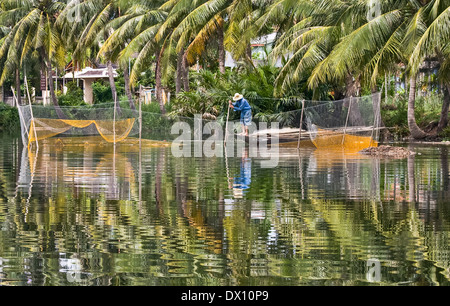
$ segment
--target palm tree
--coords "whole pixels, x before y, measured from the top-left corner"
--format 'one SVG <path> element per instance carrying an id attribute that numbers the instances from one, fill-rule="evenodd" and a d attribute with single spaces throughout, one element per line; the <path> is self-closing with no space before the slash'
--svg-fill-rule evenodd
<path id="1" fill-rule="evenodd" d="M 63 65 L 64 61 L 65 51 L 60 34 L 55 25 L 58 14 L 64 9 L 65 3 L 61 1 L 43 0 L 33 0 L 15 1 L 1 0 L 0 4 L 2 11 L 0 15 L 0 24 L 10 26 L 11 30 L 4 40 L 0 50 L 0 58 L 7 57 L 5 67 L 2 74 L 2 81 L 4 81 L 6 75 L 10 73 L 12 67 L 15 67 L 16 79 L 18 83 L 18 72 L 21 65 L 30 55 L 39 56 L 47 71 L 49 81 L 48 82 L 53 103 L 57 113 L 60 118 L 66 117 L 59 107 L 53 82 L 53 71 L 52 66 L 54 61 L 58 65 Z"/>
<path id="2" fill-rule="evenodd" d="M 1 36 L 0 43 L 0 54 L 8 53 L 4 56 L 0 56 L 2 60 L 2 68 L 0 81 L 0 85 L 3 86 L 6 78 L 14 71 L 15 75 L 15 85 L 17 96 L 17 102 L 20 106 L 22 104 L 21 99 L 21 92 L 20 69 L 20 65 L 18 64 L 17 53 L 13 46 L 10 46 L 8 42 L 9 37 L 8 36 L 11 30 L 11 28 L 7 26 L 1 26 L 0 32 Z"/>
<path id="3" fill-rule="evenodd" d="M 415 77 L 422 62 L 428 58 L 437 58 L 440 64 L 439 75 L 442 85 L 442 89 L 444 96 L 441 115 L 436 133 L 440 132 L 444 129 L 448 122 L 448 112 L 450 104 L 450 80 L 449 76 L 450 52 L 450 48 L 449 44 L 450 38 L 450 1 L 446 0 L 442 1 L 431 0 L 433 1 L 422 1 L 422 5 L 418 6 L 417 11 L 411 19 L 408 30 L 408 39 L 410 55 L 409 60 L 411 83 L 411 88 L 415 88 Z M 415 132 L 416 138 L 424 138 L 427 134 L 420 131 L 417 134 L 417 127 L 413 113 L 414 105 L 414 97 L 410 94 L 408 114 L 408 121 L 411 127 Z"/>
<path id="4" fill-rule="evenodd" d="M 76 45 L 73 54 L 73 60 L 81 63 L 85 63 L 89 60 L 96 61 L 98 52 L 102 43 L 108 39 L 115 29 L 111 26 L 111 22 L 118 17 L 121 6 L 126 5 L 127 1 L 113 0 L 105 0 L 101 1 L 93 0 L 86 0 L 79 2 L 75 2 L 64 11 L 61 14 L 58 21 L 62 28 L 68 27 L 72 33 L 76 29 L 82 29 L 81 33 L 77 38 Z M 120 111 L 115 81 L 113 72 L 114 50 L 110 50 L 103 54 L 103 59 L 106 63 L 108 71 L 108 76 L 114 102 L 117 110 Z M 70 18 L 75 10 L 80 19 L 75 22 L 71 22 Z"/>
<path id="5" fill-rule="evenodd" d="M 108 25 L 111 29 L 111 33 L 99 50 L 98 57 L 110 57 L 114 62 L 118 62 L 122 68 L 124 73 L 125 87 L 126 94 L 128 97 L 131 109 L 135 109 L 131 91 L 131 85 L 135 83 L 131 81 L 130 73 L 132 73 L 131 66 L 131 59 L 135 54 L 126 53 L 123 57 L 121 53 L 131 42 L 146 26 L 160 23 L 164 19 L 164 15 L 156 9 L 160 6 L 158 1 L 149 2 L 147 1 L 135 1 L 135 2 L 120 6 L 119 15 L 111 21 Z M 137 80 L 134 74 L 133 81 Z"/>
<path id="6" fill-rule="evenodd" d="M 415 89 L 415 77 L 418 67 L 426 55 L 447 54 L 448 36 L 448 1 L 380 1 L 379 16 L 367 16 L 370 1 L 305 1 L 277 0 L 273 4 L 268 12 L 259 23 L 263 24 L 274 19 L 283 11 L 295 12 L 297 22 L 282 34 L 272 54 L 276 57 L 290 52 L 290 58 L 281 70 L 277 82 L 277 93 L 280 94 L 302 78 L 308 78 L 309 88 L 314 89 L 323 83 L 340 82 L 345 84 L 347 97 L 354 94 L 355 83 L 365 82 L 375 91 L 378 78 L 393 71 L 398 64 L 403 63 L 407 65 L 410 72 L 410 87 L 408 121 L 412 138 L 423 138 L 427 136 L 416 124 L 414 113 Z M 444 55 L 442 59 L 449 58 Z M 444 108 L 448 108 L 444 102 Z M 282 17 L 282 21 L 287 19 Z"/>
<path id="7" fill-rule="evenodd" d="M 218 53 L 219 69 L 222 75 L 225 71 L 224 27 L 224 21 L 223 17 L 226 7 L 232 2 L 228 0 L 210 0 L 208 1 L 192 2 L 190 7 L 186 10 L 186 6 L 181 11 L 178 6 L 174 6 L 168 16 L 180 15 L 180 22 L 171 24 L 175 28 L 171 34 L 173 40 L 177 42 L 175 48 L 177 54 L 176 93 L 180 92 L 182 82 L 185 92 L 189 90 L 188 66 L 193 64 L 197 59 L 205 50 L 206 46 L 211 38 L 217 40 L 218 44 Z"/>
<path id="8" fill-rule="evenodd" d="M 160 1 L 136 1 L 125 10 L 122 15 L 110 24 L 115 30 L 105 42 L 99 51 L 99 55 L 104 56 L 108 53 L 113 53 L 118 62 L 122 65 L 128 65 L 130 58 L 135 57 L 134 63 L 129 74 L 129 80 L 131 85 L 136 83 L 141 72 L 143 72 L 152 61 L 154 55 L 156 54 L 156 68 L 157 98 L 160 104 L 161 113 L 165 114 L 165 108 L 160 97 L 161 77 L 161 61 L 163 50 L 160 43 L 155 40 L 155 35 L 168 14 L 158 7 L 164 2 Z"/>

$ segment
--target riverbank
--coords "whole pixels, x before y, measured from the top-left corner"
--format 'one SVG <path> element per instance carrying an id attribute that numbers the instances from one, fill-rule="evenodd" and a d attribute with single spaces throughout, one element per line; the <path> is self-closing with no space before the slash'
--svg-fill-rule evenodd
<path id="1" fill-rule="evenodd" d="M 0 132 L 14 133 L 20 130 L 20 120 L 17 108 L 12 107 L 2 103 L 0 103 Z"/>
<path id="2" fill-rule="evenodd" d="M 442 133 L 437 136 L 431 136 L 423 140 L 416 140 L 404 134 L 407 127 L 404 122 L 402 124 L 402 129 L 395 127 L 389 127 L 385 128 L 386 134 L 381 135 L 381 144 L 392 145 L 398 144 L 423 145 L 441 145 L 450 146 L 450 127 L 447 127 Z M 21 129 L 20 124 L 20 120 L 17 108 L 5 104 L 0 102 L 0 132 L 9 133 L 17 133 Z M 157 125 L 161 129 L 166 129 L 170 130 L 170 124 L 167 124 L 166 120 L 161 120 L 162 118 L 157 103 L 153 103 L 148 105 L 143 106 L 143 133 L 149 132 L 146 130 L 154 130 Z M 294 135 L 293 139 L 296 145 L 297 136 Z M 393 121 L 389 123 L 395 124 Z"/>

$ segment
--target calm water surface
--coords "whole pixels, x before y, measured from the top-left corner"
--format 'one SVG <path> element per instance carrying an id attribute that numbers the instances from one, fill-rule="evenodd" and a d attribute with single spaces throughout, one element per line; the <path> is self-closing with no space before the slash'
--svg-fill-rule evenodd
<path id="1" fill-rule="evenodd" d="M 260 160 L 253 158 L 174 158 L 169 148 L 146 148 L 140 153 L 135 146 L 95 145 L 91 143 L 72 144 L 66 139 L 41 144 L 37 156 L 23 149 L 20 139 L 0 135 L 0 285 L 191 285 L 448 285 L 450 274 L 450 252 L 449 248 L 450 212 L 449 148 L 444 146 L 425 146 L 412 148 L 421 155 L 405 159 L 376 159 L 356 154 L 332 153 L 309 149 L 282 149 L 278 167 L 271 169 L 261 168 Z"/>

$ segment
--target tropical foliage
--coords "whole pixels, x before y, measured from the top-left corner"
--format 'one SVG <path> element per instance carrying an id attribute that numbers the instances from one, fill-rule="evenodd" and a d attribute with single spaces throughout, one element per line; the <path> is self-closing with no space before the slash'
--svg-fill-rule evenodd
<path id="1" fill-rule="evenodd" d="M 423 138 L 443 131 L 447 125 L 450 102 L 450 15 L 449 0 L 392 1 L 364 0 L 327 1 L 321 0 L 195 0 L 160 0 L 156 1 L 94 0 L 61 1 L 39 0 L 0 0 L 0 84 L 14 79 L 15 89 L 20 97 L 21 84 L 27 74 L 39 73 L 38 69 L 29 67 L 32 60 L 38 60 L 50 81 L 56 67 L 61 72 L 70 61 L 73 70 L 104 62 L 111 73 L 114 63 L 123 71 L 124 94 L 134 109 L 134 95 L 139 85 L 154 86 L 161 113 L 166 115 L 165 92 L 176 93 L 174 111 L 185 116 L 201 110 L 206 116 L 216 117 L 221 114 L 223 102 L 216 93 L 229 97 L 240 90 L 252 99 L 252 93 L 268 98 L 284 98 L 288 96 L 301 96 L 312 99 L 338 99 L 384 90 L 394 77 L 402 74 L 408 99 L 406 120 L 411 135 L 416 138 Z M 415 102 L 418 91 L 417 77 L 423 75 L 425 62 L 436 62 L 435 81 L 442 99 L 440 115 L 435 130 L 425 132 L 416 121 Z M 274 32 L 277 36 L 265 63 L 282 63 L 279 67 L 268 70 L 252 61 L 252 42 L 257 38 Z M 253 106 L 264 115 L 282 110 L 269 100 L 253 99 Z M 113 100 L 118 102 L 117 82 L 110 76 L 109 85 Z M 231 72 L 225 68 L 226 50 L 238 66 Z M 53 105 L 59 107 L 53 82 L 49 82 Z M 142 78 L 152 74 L 152 81 L 142 85 Z M 207 74 L 215 78 L 210 84 Z"/>

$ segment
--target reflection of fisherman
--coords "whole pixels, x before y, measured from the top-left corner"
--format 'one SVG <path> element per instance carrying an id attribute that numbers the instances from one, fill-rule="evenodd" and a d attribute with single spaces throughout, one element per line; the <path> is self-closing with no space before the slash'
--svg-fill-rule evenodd
<path id="1" fill-rule="evenodd" d="M 234 179 L 234 183 L 233 188 L 235 197 L 237 198 L 241 198 L 246 190 L 250 188 L 251 180 L 251 159 L 246 156 L 243 156 L 240 167 L 240 175 Z"/>
<path id="2" fill-rule="evenodd" d="M 241 94 L 237 93 L 236 93 L 232 100 L 236 102 L 232 103 L 230 99 L 229 103 L 230 107 L 234 109 L 234 111 L 239 111 L 241 112 L 240 121 L 243 127 L 243 131 L 242 135 L 248 136 L 248 126 L 250 126 L 252 122 L 252 111 L 250 106 L 248 102 Z"/>

